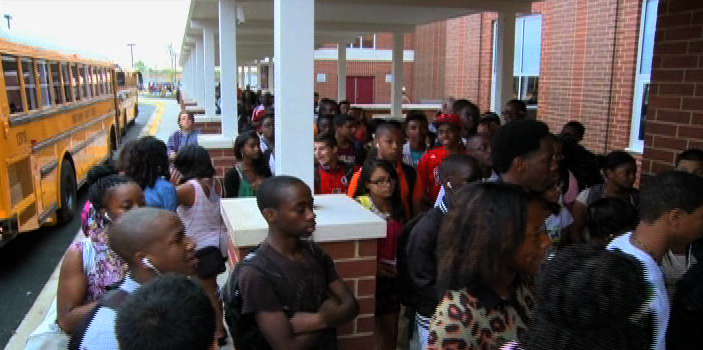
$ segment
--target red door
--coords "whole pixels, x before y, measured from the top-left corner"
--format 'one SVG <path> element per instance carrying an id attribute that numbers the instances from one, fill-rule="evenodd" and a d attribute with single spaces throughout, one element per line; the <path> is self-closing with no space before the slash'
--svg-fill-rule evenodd
<path id="1" fill-rule="evenodd" d="M 346 97 L 348 101 L 353 104 L 370 104 L 374 103 L 374 76 L 348 76 L 346 79 Z"/>

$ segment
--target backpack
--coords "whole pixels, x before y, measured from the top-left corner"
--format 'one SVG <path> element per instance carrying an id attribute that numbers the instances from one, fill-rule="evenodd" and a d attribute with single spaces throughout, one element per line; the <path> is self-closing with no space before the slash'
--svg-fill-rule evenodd
<path id="1" fill-rule="evenodd" d="M 239 284 L 239 277 L 244 266 L 250 266 L 256 269 L 270 283 L 274 286 L 274 292 L 281 302 L 287 318 L 291 318 L 295 312 L 292 306 L 296 299 L 290 284 L 275 264 L 270 264 L 271 270 L 265 269 L 261 263 L 261 259 L 268 259 L 258 252 L 262 245 L 259 245 L 251 251 L 235 266 L 226 283 L 222 288 L 222 297 L 224 305 L 224 317 L 237 350 L 263 350 L 272 349 L 258 327 L 253 313 L 242 314 L 243 298 Z M 324 253 L 315 243 L 303 244 L 321 266 L 323 262 Z"/>
<path id="2" fill-rule="evenodd" d="M 121 289 L 117 288 L 108 292 L 99 300 L 97 304 L 79 324 L 72 334 L 69 341 L 68 346 L 68 350 L 79 350 L 81 344 L 90 325 L 94 319 L 98 311 L 102 307 L 106 307 L 116 311 L 120 305 L 123 303 L 130 294 Z"/>
<path id="3" fill-rule="evenodd" d="M 415 226 L 424 216 L 426 212 L 424 212 L 409 221 L 403 226 L 398 239 L 397 258 L 397 281 L 399 301 L 406 306 L 412 308 L 418 303 L 419 299 L 417 293 L 414 293 L 418 290 L 411 277 L 408 266 L 407 245 L 410 234 Z"/>

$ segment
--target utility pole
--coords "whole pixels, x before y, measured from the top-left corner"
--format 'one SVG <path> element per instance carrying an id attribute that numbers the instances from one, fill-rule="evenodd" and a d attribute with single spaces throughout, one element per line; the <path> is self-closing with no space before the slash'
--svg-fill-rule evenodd
<path id="1" fill-rule="evenodd" d="M 131 43 L 126 45 L 130 47 L 131 60 L 131 64 L 132 68 L 134 68 L 133 53 L 133 47 L 137 44 Z"/>
<path id="2" fill-rule="evenodd" d="M 4 14 L 4 16 L 3 16 L 6 20 L 7 22 L 7 26 L 8 30 L 12 29 L 9 27 L 11 27 L 10 22 L 12 18 L 13 17 L 9 14 Z"/>

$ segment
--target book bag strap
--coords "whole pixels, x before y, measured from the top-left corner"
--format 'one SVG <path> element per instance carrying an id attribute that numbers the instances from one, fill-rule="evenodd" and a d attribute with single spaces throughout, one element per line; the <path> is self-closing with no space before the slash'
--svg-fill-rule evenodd
<path id="1" fill-rule="evenodd" d="M 68 350 L 79 350 L 81 344 L 90 325 L 93 321 L 99 309 L 103 306 L 116 310 L 119 306 L 129 295 L 126 291 L 118 288 L 118 289 L 113 290 L 106 293 L 91 310 L 87 316 L 80 322 L 72 334 L 68 346 Z"/>

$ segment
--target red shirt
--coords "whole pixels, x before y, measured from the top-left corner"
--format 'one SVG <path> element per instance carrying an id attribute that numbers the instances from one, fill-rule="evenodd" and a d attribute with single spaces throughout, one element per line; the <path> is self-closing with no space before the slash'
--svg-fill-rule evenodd
<path id="1" fill-rule="evenodd" d="M 357 168 L 352 166 L 347 165 L 337 164 L 337 166 L 333 169 L 318 165 L 315 166 L 315 185 L 314 194 L 343 194 L 347 192 L 352 177 Z"/>
<path id="2" fill-rule="evenodd" d="M 415 184 L 415 188 L 413 192 L 413 197 L 416 199 L 422 198 L 426 194 L 434 204 L 441 187 L 439 176 L 439 167 L 443 159 L 448 155 L 444 147 L 441 146 L 427 151 L 422 157 L 417 166 L 417 179 Z"/>

